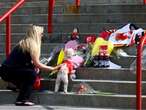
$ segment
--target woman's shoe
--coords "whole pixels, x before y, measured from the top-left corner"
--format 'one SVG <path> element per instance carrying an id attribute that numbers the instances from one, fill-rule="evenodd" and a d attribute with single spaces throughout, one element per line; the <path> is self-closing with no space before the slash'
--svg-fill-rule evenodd
<path id="1" fill-rule="evenodd" d="M 15 105 L 18 106 L 31 106 L 36 105 L 32 102 L 28 101 L 19 101 L 15 102 Z"/>

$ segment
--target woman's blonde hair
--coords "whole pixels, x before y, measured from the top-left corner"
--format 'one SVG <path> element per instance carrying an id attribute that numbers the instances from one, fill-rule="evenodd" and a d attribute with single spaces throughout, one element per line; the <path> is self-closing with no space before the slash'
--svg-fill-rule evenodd
<path id="1" fill-rule="evenodd" d="M 34 25 L 30 25 L 26 33 L 26 37 L 25 35 L 24 39 L 22 39 L 19 43 L 20 46 L 24 52 L 26 51 L 30 53 L 31 55 L 34 54 L 38 55 L 40 58 L 41 46 L 41 34 L 43 33 L 44 29 L 43 27 Z"/>

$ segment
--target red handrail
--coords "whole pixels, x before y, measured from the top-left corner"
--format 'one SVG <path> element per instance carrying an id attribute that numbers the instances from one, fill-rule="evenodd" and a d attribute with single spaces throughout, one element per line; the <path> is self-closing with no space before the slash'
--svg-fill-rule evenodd
<path id="1" fill-rule="evenodd" d="M 52 23 L 53 16 L 53 12 L 55 4 L 55 0 L 49 0 L 49 2 L 48 6 L 49 4 L 48 9 L 48 33 L 52 33 L 53 29 L 51 28 L 53 28 Z"/>
<path id="2" fill-rule="evenodd" d="M 146 0 L 143 0 L 144 4 L 146 4 Z"/>
<path id="3" fill-rule="evenodd" d="M 78 8 L 80 5 L 80 0 L 76 0 L 75 2 L 77 3 L 75 3 Z"/>
<path id="4" fill-rule="evenodd" d="M 48 11 L 48 33 L 52 33 L 53 29 L 52 20 L 53 22 L 52 18 L 53 20 L 53 12 L 55 4 L 55 0 L 47 0 L 49 1 L 49 5 L 48 8 L 49 6 Z M 80 5 L 80 0 L 75 0 L 76 7 L 79 7 Z"/>
<path id="5" fill-rule="evenodd" d="M 140 42 L 137 47 L 137 66 L 136 73 L 137 71 L 137 76 L 136 79 L 137 77 L 136 84 L 136 100 L 137 110 L 142 110 L 142 55 L 143 49 L 146 39 L 146 35 L 145 33 L 144 38 L 143 36 L 140 40 Z"/>
<path id="6" fill-rule="evenodd" d="M 18 9 L 25 1 L 26 0 L 21 0 L 18 2 L 13 6 L 12 7 L 11 9 L 10 9 L 4 14 L 0 17 L 0 22 L 3 22 L 1 21 L 6 20 L 6 56 L 8 57 L 10 53 L 11 47 L 11 17 L 12 13 Z"/>

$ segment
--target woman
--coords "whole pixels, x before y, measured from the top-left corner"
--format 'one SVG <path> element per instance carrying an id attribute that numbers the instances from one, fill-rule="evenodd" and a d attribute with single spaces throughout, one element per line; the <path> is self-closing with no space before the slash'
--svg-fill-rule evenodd
<path id="1" fill-rule="evenodd" d="M 37 73 L 39 70 L 40 69 L 47 71 L 59 69 L 60 66 L 53 67 L 44 65 L 39 61 L 41 49 L 41 40 L 43 35 L 43 31 L 44 31 L 43 27 L 38 26 L 34 25 L 31 25 L 28 29 L 26 35 L 26 37 L 19 42 L 12 51 L 9 57 L 2 63 L 1 71 L 1 77 L 6 81 L 12 82 L 14 84 L 20 89 L 19 94 L 16 100 L 15 105 L 26 105 L 30 106 L 35 104 L 31 102 L 30 103 L 29 99 L 32 92 L 34 82 L 35 82 L 36 77 Z"/>

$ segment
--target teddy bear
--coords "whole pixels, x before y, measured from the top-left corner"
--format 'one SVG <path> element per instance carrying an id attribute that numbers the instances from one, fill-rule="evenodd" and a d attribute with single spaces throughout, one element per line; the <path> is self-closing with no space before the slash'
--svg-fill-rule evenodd
<path id="1" fill-rule="evenodd" d="M 107 45 L 101 45 L 99 48 L 99 52 L 95 57 L 94 55 L 93 63 L 94 61 L 94 66 L 97 67 L 109 67 L 110 66 L 109 61 L 109 54 L 107 50 Z"/>
<path id="2" fill-rule="evenodd" d="M 68 85 L 68 76 L 73 73 L 75 73 L 74 67 L 74 63 L 72 62 L 71 57 L 74 56 L 75 52 L 72 48 L 69 48 L 65 50 L 65 58 L 61 65 L 62 65 L 59 70 L 57 74 L 57 76 L 55 84 L 55 92 L 58 92 L 60 85 L 61 81 L 62 81 L 64 85 L 63 88 L 64 86 L 63 91 L 65 93 L 67 93 Z"/>

